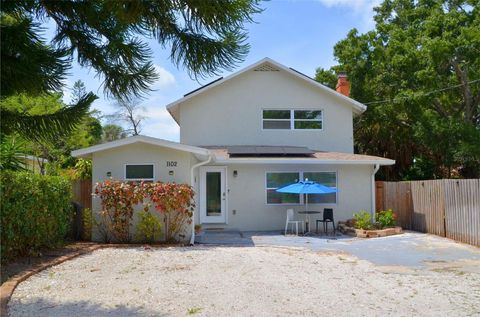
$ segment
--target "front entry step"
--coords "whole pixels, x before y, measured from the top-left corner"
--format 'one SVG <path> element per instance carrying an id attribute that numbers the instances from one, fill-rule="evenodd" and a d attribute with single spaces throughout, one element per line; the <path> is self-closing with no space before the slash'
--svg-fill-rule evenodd
<path id="1" fill-rule="evenodd" d="M 204 244 L 220 244 L 218 245 L 227 244 L 239 244 L 243 245 L 246 244 L 250 245 L 254 243 L 249 238 L 245 238 L 240 230 L 234 229 L 212 228 L 201 230 L 203 231 L 195 236 L 195 243 Z"/>

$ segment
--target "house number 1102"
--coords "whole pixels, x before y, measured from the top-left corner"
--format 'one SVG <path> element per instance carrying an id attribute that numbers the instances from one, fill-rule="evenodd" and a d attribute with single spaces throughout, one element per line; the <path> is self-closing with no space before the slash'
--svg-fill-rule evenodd
<path id="1" fill-rule="evenodd" d="M 177 165 L 177 161 L 167 161 L 166 163 L 167 167 L 176 167 Z"/>

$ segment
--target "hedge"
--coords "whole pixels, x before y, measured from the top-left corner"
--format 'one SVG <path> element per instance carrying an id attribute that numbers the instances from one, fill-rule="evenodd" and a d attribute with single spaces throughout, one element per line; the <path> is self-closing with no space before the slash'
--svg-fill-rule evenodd
<path id="1" fill-rule="evenodd" d="M 57 176 L 45 176 L 28 172 L 8 172 L 2 171 L 0 175 L 1 217 L 1 258 L 2 262 L 6 261 L 19 256 L 35 255 L 42 249 L 60 246 L 64 241 L 69 231 L 73 212 L 71 202 L 71 184 L 67 179 Z"/>

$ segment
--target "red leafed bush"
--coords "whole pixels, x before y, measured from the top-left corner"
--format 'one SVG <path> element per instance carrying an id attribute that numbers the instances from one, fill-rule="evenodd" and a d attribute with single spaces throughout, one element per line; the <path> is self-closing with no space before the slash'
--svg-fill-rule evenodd
<path id="1" fill-rule="evenodd" d="M 184 238 L 187 225 L 191 224 L 193 212 L 195 205 L 193 200 L 194 194 L 193 188 L 187 184 L 165 183 L 160 182 L 148 183 L 121 182 L 119 181 L 108 180 L 101 183 L 97 183 L 95 193 L 102 201 L 102 223 L 97 226 L 106 241 L 112 239 L 117 242 L 131 242 L 131 236 L 129 229 L 134 213 L 134 207 L 139 204 L 144 204 L 144 210 L 148 212 L 150 204 L 143 202 L 148 199 L 154 204 L 155 210 L 165 216 L 165 229 L 166 241 L 173 242 L 180 238 Z"/>
<path id="2" fill-rule="evenodd" d="M 187 224 L 191 224 L 193 212 L 195 206 L 193 198 L 194 196 L 194 191 L 192 187 L 186 184 L 166 183 L 150 183 L 145 185 L 148 195 L 156 210 L 165 216 L 166 228 L 166 241 L 171 242 L 175 241 L 179 238 L 184 238 L 185 236 L 184 232 L 187 227 Z"/>
<path id="3" fill-rule="evenodd" d="M 99 228 L 105 240 L 109 241 L 112 239 L 116 242 L 126 243 L 131 241 L 131 236 L 129 230 L 130 224 L 133 217 L 135 206 L 143 202 L 145 193 L 143 184 L 132 183 L 128 183 L 112 180 L 108 180 L 101 183 L 97 183 L 95 189 L 95 194 L 101 199 L 102 209 L 100 213 L 102 217 L 102 222 Z"/>

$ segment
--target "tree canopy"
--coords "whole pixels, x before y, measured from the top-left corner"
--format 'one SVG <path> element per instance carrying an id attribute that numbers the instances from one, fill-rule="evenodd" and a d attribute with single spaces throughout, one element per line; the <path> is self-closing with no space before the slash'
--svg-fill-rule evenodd
<path id="1" fill-rule="evenodd" d="M 318 69 L 316 79 L 328 85 L 333 85 L 332 74 L 339 71 L 347 71 L 351 84 L 351 97 L 367 105 L 369 109 L 355 120 L 355 145 L 358 152 L 389 157 L 396 160 L 396 165 L 386 171 L 383 177 L 389 179 L 433 178 L 458 176 L 469 177 L 480 177 L 480 8 L 478 0 L 385 0 L 375 11 L 375 29 L 361 35 L 355 28 L 349 32 L 346 38 L 335 45 L 334 54 L 339 64 L 328 70 Z"/>
<path id="2" fill-rule="evenodd" d="M 96 73 L 103 81 L 104 91 L 106 95 L 124 99 L 129 97 L 142 95 L 157 78 L 151 59 L 152 51 L 144 39 L 156 39 L 163 48 L 170 47 L 170 59 L 177 66 L 183 66 L 194 78 L 214 74 L 221 69 L 229 69 L 244 59 L 250 47 L 245 41 L 247 36 L 243 24 L 252 21 L 253 15 L 260 12 L 259 0 L 243 0 L 229 1 L 219 0 L 199 1 L 173 0 L 155 1 L 145 0 L 123 1 L 57 1 L 19 0 L 17 1 L 2 1 L 2 67 L 2 79 L 5 75 L 16 80 L 4 86 L 6 95 L 13 92 L 58 90 L 74 56 L 81 66 L 94 69 Z M 51 44 L 46 44 L 38 37 L 40 26 L 39 21 L 45 21 L 52 18 L 56 25 L 56 32 Z"/>

